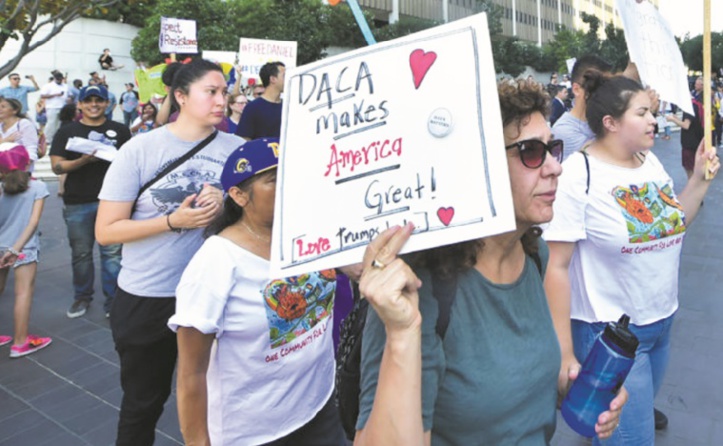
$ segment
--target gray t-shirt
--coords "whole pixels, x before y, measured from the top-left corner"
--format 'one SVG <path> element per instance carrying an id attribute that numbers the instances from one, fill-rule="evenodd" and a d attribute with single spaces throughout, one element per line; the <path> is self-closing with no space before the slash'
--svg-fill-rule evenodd
<path id="1" fill-rule="evenodd" d="M 147 297 L 174 297 L 176 287 L 187 264 L 203 242 L 201 228 L 180 233 L 165 232 L 140 240 L 124 244 L 121 270 L 118 279 L 119 287 L 131 294 Z M 142 186 L 155 177 L 161 170 L 196 146 L 200 141 L 189 142 L 178 139 L 165 126 L 134 137 L 122 147 L 107 173 L 99 196 L 100 200 L 120 202 L 133 202 Z M 219 131 L 214 140 L 190 159 L 150 187 L 141 195 L 131 219 L 136 220 L 145 220 L 168 214 L 176 210 L 187 196 L 201 191 L 204 182 L 221 189 L 220 178 L 223 167 L 230 153 L 244 143 L 241 138 Z"/>
<path id="2" fill-rule="evenodd" d="M 555 123 L 552 128 L 553 138 L 563 140 L 564 144 L 563 159 L 566 159 L 569 155 L 578 151 L 589 141 L 593 140 L 595 137 L 587 122 L 576 118 L 570 112 L 566 112 Z"/>
<path id="3" fill-rule="evenodd" d="M 46 198 L 49 194 L 47 186 L 44 182 L 31 179 L 28 190 L 19 194 L 11 195 L 3 193 L 0 196 L 0 249 L 5 249 L 13 246 L 27 226 L 30 220 L 35 201 Z M 38 231 L 36 230 L 26 244 L 24 245 L 23 250 L 34 249 L 38 249 L 39 245 Z"/>
<path id="4" fill-rule="evenodd" d="M 451 309 L 449 326 L 443 342 L 438 336 L 435 328 L 438 316 L 438 304 L 433 296 L 430 273 L 424 269 L 416 271 L 423 284 L 419 293 L 422 318 L 422 410 L 424 430 L 431 430 L 432 445 L 541 445 L 549 443 L 555 430 L 556 416 L 557 381 L 561 360 L 561 353 L 550 315 L 541 276 L 533 260 L 528 257 L 522 274 L 513 284 L 493 284 L 473 268 L 459 275 L 456 296 Z M 363 337 L 362 350 L 360 412 L 356 429 L 363 428 L 371 412 L 385 340 L 385 328 L 374 311 L 369 311 Z M 548 257 L 547 245 L 540 241 L 540 255 L 544 272 Z"/>

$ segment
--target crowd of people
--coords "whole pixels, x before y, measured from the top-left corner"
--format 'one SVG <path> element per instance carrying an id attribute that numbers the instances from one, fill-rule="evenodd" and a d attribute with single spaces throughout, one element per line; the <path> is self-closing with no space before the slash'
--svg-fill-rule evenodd
<path id="1" fill-rule="evenodd" d="M 285 65 L 270 61 L 259 70 L 261 83 L 242 91 L 239 78 L 229 86 L 220 65 L 202 59 L 169 65 L 162 76 L 168 93 L 160 104 L 141 103 L 133 83 L 126 83 L 117 103 L 104 78 L 94 71 L 86 85 L 55 70 L 46 86 L 21 86 L 18 73 L 9 75 L 11 85 L 0 92 L 0 294 L 11 270 L 15 277 L 14 335 L 0 335 L 0 345 L 12 343 L 10 357 L 21 357 L 49 346 L 53 339 L 27 333 L 40 245 L 37 229 L 49 189 L 32 176 L 35 162 L 49 149 L 52 171 L 65 179 L 61 190 L 71 255 L 74 296 L 66 317 L 77 318 L 87 313 L 95 294 L 94 246 L 99 248 L 103 307 L 119 358 L 122 396 L 116 445 L 152 445 L 178 362 L 178 416 L 186 444 L 344 445 L 348 442 L 334 401 L 335 349 L 331 330 L 318 330 L 318 339 L 307 345 L 304 336 L 333 320 L 339 272 L 348 274 L 370 305 L 361 352 L 359 414 L 352 437 L 355 444 L 523 444 L 549 444 L 555 430 L 556 411 L 604 325 L 626 313 L 640 342 L 631 374 L 606 411 L 598 416 L 595 443 L 653 445 L 656 428 L 664 428 L 666 416 L 652 407 L 668 362 L 672 324 L 678 307 L 678 273 L 683 237 L 697 214 L 720 164 L 715 153 L 704 151 L 699 82 L 691 96 L 695 112 L 680 119 L 628 70 L 620 74 L 596 55 L 582 55 L 562 81 L 553 73 L 548 86 L 530 79 L 502 79 L 497 86 L 502 122 L 506 154 L 516 226 L 515 231 L 402 256 L 397 255 L 414 231 L 414 223 L 388 229 L 368 244 L 362 264 L 268 281 L 278 162 Z M 682 159 L 689 181 L 678 195 L 668 174 L 651 149 L 657 135 L 655 115 L 661 112 L 681 128 Z M 443 281 L 452 288 L 448 325 L 440 334 L 436 284 Z M 27 93 L 40 90 L 35 119 L 28 118 Z M 104 70 L 119 70 L 107 49 L 98 61 Z M 665 248 L 636 250 L 666 238 Z M 123 123 L 111 119 L 116 105 L 122 107 Z M 642 283 L 634 278 L 656 276 Z"/>

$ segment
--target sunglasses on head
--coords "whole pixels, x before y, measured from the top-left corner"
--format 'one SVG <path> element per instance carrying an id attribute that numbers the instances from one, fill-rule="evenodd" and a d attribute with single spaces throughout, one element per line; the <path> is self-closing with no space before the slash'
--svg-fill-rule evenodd
<path id="1" fill-rule="evenodd" d="M 533 139 L 517 142 L 505 147 L 508 150 L 515 147 L 517 148 L 523 165 L 528 168 L 535 169 L 540 167 L 544 162 L 548 151 L 558 162 L 562 162 L 563 150 L 563 140 L 552 140 L 547 144 L 539 140 Z"/>

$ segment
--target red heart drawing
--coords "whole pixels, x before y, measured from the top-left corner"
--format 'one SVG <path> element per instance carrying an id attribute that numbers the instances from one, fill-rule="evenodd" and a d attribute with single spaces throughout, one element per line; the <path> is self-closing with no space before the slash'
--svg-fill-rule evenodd
<path id="1" fill-rule="evenodd" d="M 449 225 L 451 221 L 454 216 L 455 211 L 453 207 L 450 207 L 446 208 L 442 207 L 437 210 L 437 215 L 440 220 L 445 226 L 449 226 Z"/>
<path id="2" fill-rule="evenodd" d="M 410 56 L 410 65 L 414 81 L 415 89 L 418 89 L 429 69 L 435 61 L 437 57 L 436 52 L 429 52 L 425 53 L 422 49 L 415 49 Z"/>

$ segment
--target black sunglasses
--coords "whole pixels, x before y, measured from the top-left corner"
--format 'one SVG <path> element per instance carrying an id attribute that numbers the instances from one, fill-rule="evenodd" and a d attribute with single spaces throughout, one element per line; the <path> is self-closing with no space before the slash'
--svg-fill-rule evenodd
<path id="1" fill-rule="evenodd" d="M 517 148 L 523 165 L 528 168 L 535 169 L 540 167 L 544 162 L 548 151 L 558 162 L 562 162 L 563 152 L 563 140 L 552 140 L 547 144 L 539 140 L 533 139 L 517 142 L 505 147 L 508 150 L 515 147 Z"/>

